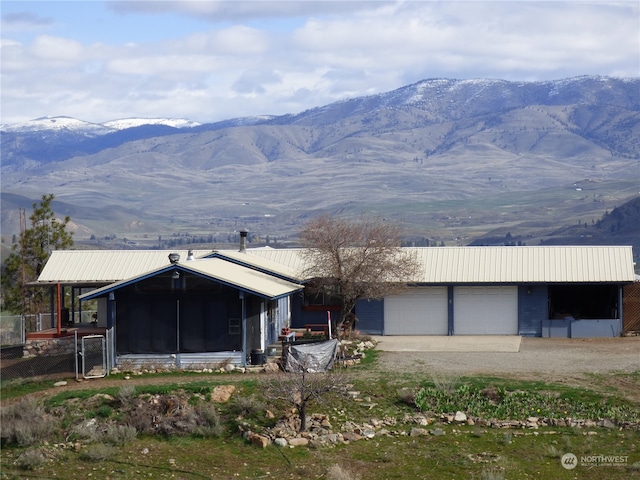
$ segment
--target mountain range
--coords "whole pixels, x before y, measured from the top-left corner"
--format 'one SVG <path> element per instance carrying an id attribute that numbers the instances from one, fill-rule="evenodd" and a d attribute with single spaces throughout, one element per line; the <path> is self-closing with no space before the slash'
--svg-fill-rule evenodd
<path id="1" fill-rule="evenodd" d="M 77 241 L 127 237 L 149 247 L 163 238 L 206 236 L 220 242 L 243 227 L 264 239 L 292 242 L 301 225 L 311 216 L 323 212 L 347 216 L 371 214 L 403 223 L 409 243 L 478 244 L 509 235 L 531 244 L 554 240 L 564 226 L 594 226 L 604 214 L 640 195 L 640 79 L 588 76 L 543 82 L 515 82 L 483 79 L 473 80 L 429 79 L 382 94 L 349 99 L 295 114 L 231 119 L 203 125 L 184 119 L 126 119 L 97 124 L 66 117 L 49 117 L 1 127 L 2 235 L 18 232 L 18 208 L 27 208 L 44 193 L 56 194 L 55 212 L 71 216 Z"/>

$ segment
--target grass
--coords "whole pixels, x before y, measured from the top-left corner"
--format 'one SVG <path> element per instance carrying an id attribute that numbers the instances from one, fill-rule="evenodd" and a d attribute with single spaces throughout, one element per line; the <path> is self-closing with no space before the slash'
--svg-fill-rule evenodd
<path id="1" fill-rule="evenodd" d="M 309 413 L 327 413 L 336 432 L 347 420 L 361 424 L 386 417 L 397 419 L 384 435 L 329 447 L 258 448 L 245 441 L 237 428 L 248 425 L 257 433 L 274 424 L 269 411 L 280 417 L 285 407 L 262 396 L 264 376 L 214 374 L 157 376 L 164 384 L 133 384 L 123 379 L 120 387 L 100 388 L 99 380 L 84 390 L 55 391 L 36 404 L 32 395 L 23 394 L 21 400 L 3 408 L 2 478 L 62 478 L 66 479 L 105 478 L 131 479 L 146 478 L 281 478 L 296 479 L 323 478 L 336 480 L 428 478 L 465 479 L 550 478 L 623 479 L 640 478 L 640 433 L 637 429 L 577 428 L 501 429 L 476 426 L 432 423 L 425 429 L 441 428 L 445 435 L 412 437 L 407 434 L 416 425 L 404 419 L 421 413 L 412 402 L 419 391 L 444 392 L 455 408 L 468 412 L 479 399 L 466 397 L 470 392 L 485 392 L 485 396 L 516 394 L 529 407 L 532 401 L 540 402 L 540 396 L 569 404 L 574 411 L 584 404 L 591 405 L 590 414 L 602 413 L 607 405 L 624 409 L 638 419 L 640 400 L 625 400 L 598 387 L 591 389 L 591 379 L 578 386 L 496 377 L 423 377 L 410 373 L 394 376 L 375 371 L 375 354 L 368 353 L 365 364 L 346 370 L 355 391 L 360 392 L 356 400 L 340 397 L 313 405 Z M 560 458 L 568 452 L 577 456 L 616 455 L 628 458 L 619 466 L 579 466 L 572 470 L 563 469 Z M 58 419 L 45 430 L 37 430 L 32 421 L 26 424 L 35 429 L 22 442 L 5 436 L 6 426 L 14 427 L 30 413 Z M 237 390 L 226 404 L 213 404 L 206 399 L 216 385 L 233 383 Z M 144 412 L 152 414 L 159 427 L 155 431 Z M 622 380 L 636 381 L 637 374 L 621 375 Z"/>

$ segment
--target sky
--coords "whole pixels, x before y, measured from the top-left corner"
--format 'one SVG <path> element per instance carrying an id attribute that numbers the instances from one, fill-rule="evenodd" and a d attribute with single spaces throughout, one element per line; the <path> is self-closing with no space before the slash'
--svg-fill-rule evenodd
<path id="1" fill-rule="evenodd" d="M 11 124 L 46 116 L 68 116 L 95 123 L 124 118 L 184 118 L 203 123 L 248 116 L 295 113 L 345 99 L 389 91 L 428 78 L 476 79 L 487 78 L 520 81 L 544 81 L 586 75 L 640 77 L 640 0 L 561 1 L 533 0 L 408 1 L 328 0 L 177 1 L 159 0 L 1 1 L 0 124 Z"/>

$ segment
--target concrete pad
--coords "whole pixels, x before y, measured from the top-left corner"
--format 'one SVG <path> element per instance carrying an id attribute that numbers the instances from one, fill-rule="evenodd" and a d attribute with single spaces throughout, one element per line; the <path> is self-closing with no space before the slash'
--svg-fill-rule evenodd
<path id="1" fill-rule="evenodd" d="M 377 343 L 376 348 L 381 351 L 394 352 L 504 352 L 509 353 L 520 352 L 521 336 L 491 335 L 479 335 L 477 336 L 372 336 Z"/>

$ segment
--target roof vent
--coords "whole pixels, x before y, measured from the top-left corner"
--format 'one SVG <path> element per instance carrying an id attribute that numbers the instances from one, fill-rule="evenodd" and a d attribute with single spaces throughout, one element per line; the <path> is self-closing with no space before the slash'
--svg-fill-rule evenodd
<path id="1" fill-rule="evenodd" d="M 185 260 L 190 261 L 194 260 L 194 255 L 192 250 L 189 250 L 188 253 L 187 259 Z"/>
<path id="2" fill-rule="evenodd" d="M 180 259 L 180 255 L 177 253 L 170 253 L 168 257 L 171 264 L 176 264 Z"/>

